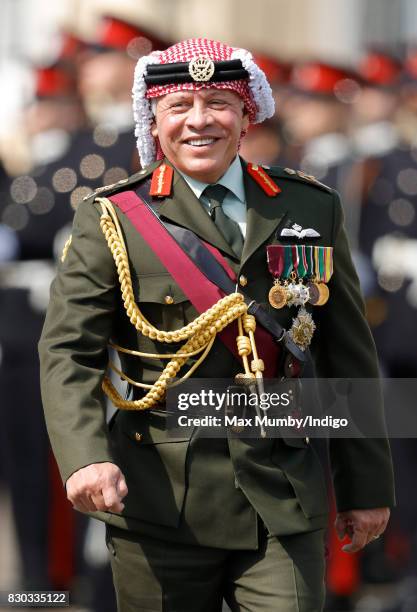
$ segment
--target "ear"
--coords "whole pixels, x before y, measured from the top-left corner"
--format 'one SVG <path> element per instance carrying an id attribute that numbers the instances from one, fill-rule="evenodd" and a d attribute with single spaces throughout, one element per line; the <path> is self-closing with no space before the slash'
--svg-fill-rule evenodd
<path id="1" fill-rule="evenodd" d="M 156 123 L 156 121 L 153 121 L 151 125 L 150 132 L 151 130 L 151 135 L 155 138 L 159 137 L 158 136 L 158 131 Z"/>
<path id="2" fill-rule="evenodd" d="M 249 114 L 246 112 L 245 112 L 242 119 L 242 130 L 246 132 L 248 130 L 250 122 L 249 119 Z"/>

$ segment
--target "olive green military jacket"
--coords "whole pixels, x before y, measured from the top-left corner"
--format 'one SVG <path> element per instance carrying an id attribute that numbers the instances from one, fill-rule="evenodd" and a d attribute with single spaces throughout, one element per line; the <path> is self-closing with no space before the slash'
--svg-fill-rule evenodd
<path id="1" fill-rule="evenodd" d="M 267 440 L 201 440 L 192 427 L 179 439 L 167 435 L 163 410 L 141 412 L 119 411 L 108 426 L 105 417 L 105 398 L 100 385 L 108 362 L 108 340 L 126 348 L 155 353 L 173 350 L 177 346 L 159 344 L 138 334 L 125 312 L 114 262 L 99 224 L 100 208 L 93 196 L 79 205 L 74 220 L 71 245 L 52 285 L 50 302 L 40 343 L 41 383 L 46 422 L 63 481 L 80 468 L 92 463 L 112 461 L 118 464 L 125 475 L 129 490 L 123 515 L 98 512 L 94 516 L 117 525 L 169 537 L 177 536 L 211 546 L 256 546 L 254 530 L 256 511 L 260 514 L 273 534 L 289 534 L 325 526 L 327 519 L 327 499 L 322 469 L 313 447 L 300 438 Z M 281 192 L 271 198 L 247 172 L 243 161 L 247 208 L 247 233 L 240 263 L 194 194 L 175 170 L 172 193 L 159 204 L 161 218 L 188 228 L 219 249 L 236 272 L 247 277 L 246 293 L 263 304 L 281 325 L 289 329 L 294 312 L 287 307 L 277 311 L 269 306 L 267 296 L 272 283 L 266 260 L 266 244 L 281 241 L 275 234 L 279 224 L 289 218 L 303 227 L 313 227 L 320 235 L 313 244 L 334 247 L 334 273 L 329 283 L 330 297 L 326 305 L 311 310 L 317 327 L 311 348 L 318 377 L 378 377 L 377 359 L 346 237 L 340 200 L 335 191 L 277 167 L 266 170 Z M 392 468 L 388 440 L 338 440 L 330 441 L 330 456 L 338 510 L 389 506 L 394 504 Z M 197 312 L 125 215 L 116 209 L 127 247 L 135 299 L 143 314 L 157 327 L 169 331 L 181 327 L 196 317 Z M 210 354 L 196 372 L 196 377 L 229 378 L 243 369 L 219 339 L 215 341 Z M 121 354 L 122 369 L 132 380 L 154 382 L 164 362 Z M 101 192 L 100 196 L 135 188 L 157 167 L 157 163 L 131 177 L 126 183 Z M 382 411 L 377 394 L 373 410 Z M 359 410 L 369 410 L 365 402 Z M 167 305 L 166 295 L 174 299 Z"/>

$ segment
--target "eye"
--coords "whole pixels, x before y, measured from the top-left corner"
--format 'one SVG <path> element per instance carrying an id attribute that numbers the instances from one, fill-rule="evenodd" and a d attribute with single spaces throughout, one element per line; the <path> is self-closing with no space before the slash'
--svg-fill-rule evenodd
<path id="1" fill-rule="evenodd" d="M 175 102 L 170 105 L 171 110 L 172 109 L 179 110 L 183 109 L 188 108 L 189 105 L 190 104 L 183 100 L 181 101 Z"/>
<path id="2" fill-rule="evenodd" d="M 227 105 L 227 102 L 225 100 L 219 99 L 212 99 L 209 104 L 213 106 L 223 106 Z"/>

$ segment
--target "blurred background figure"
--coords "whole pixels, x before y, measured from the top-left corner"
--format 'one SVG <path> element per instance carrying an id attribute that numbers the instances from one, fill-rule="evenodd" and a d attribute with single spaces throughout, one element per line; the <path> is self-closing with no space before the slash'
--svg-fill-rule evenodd
<path id="1" fill-rule="evenodd" d="M 284 127 L 284 132 L 288 142 L 288 163 L 296 166 L 307 174 L 312 174 L 319 180 L 339 191 L 345 206 L 347 228 L 352 240 L 355 232 L 352 212 L 351 189 L 347 187 L 354 160 L 352 146 L 349 136 L 349 131 L 351 116 L 351 106 L 360 92 L 360 87 L 355 73 L 349 68 L 320 61 L 314 62 L 309 61 L 295 64 L 290 79 L 293 94 Z"/>
<path id="2" fill-rule="evenodd" d="M 381 155 L 390 151 L 398 144 L 398 132 L 394 122 L 395 114 L 399 106 L 399 88 L 402 71 L 402 63 L 400 59 L 381 48 L 375 48 L 368 51 L 359 63 L 358 73 L 362 81 L 361 90 L 355 101 L 353 108 L 353 132 L 352 136 L 356 153 L 365 158 Z"/>
<path id="3" fill-rule="evenodd" d="M 371 324 L 384 371 L 388 378 L 417 378 L 417 347 L 414 334 L 417 318 L 417 227 L 417 137 L 417 51 L 410 49 L 405 59 L 403 70 L 399 71 L 397 61 L 391 69 L 390 64 L 381 62 L 382 72 L 379 85 L 373 85 L 371 95 L 375 105 L 375 113 L 369 112 L 370 152 L 364 162 L 363 201 L 361 231 L 361 246 L 372 260 L 378 282 L 378 292 L 368 303 L 368 317 Z M 394 510 L 389 530 L 385 537 L 386 547 L 390 552 L 388 567 L 402 578 L 395 600 L 384 609 L 393 612 L 417 608 L 417 492 L 415 486 L 415 464 L 417 460 L 417 443 L 415 439 L 393 439 L 392 447 L 396 477 L 398 507 Z M 381 575 L 381 560 L 374 559 L 367 568 L 372 576 Z M 394 407 L 408 399 L 396 396 L 388 405 Z M 394 423 L 397 416 L 394 411 L 387 416 Z M 359 114 L 362 118 L 366 113 L 362 110 Z"/>
<path id="4" fill-rule="evenodd" d="M 122 180 L 139 169 L 133 126 L 131 99 L 134 66 L 141 55 L 166 45 L 140 30 L 140 13 L 121 2 L 94 7 L 97 27 L 92 40 L 82 40 L 74 33 L 62 32 L 60 50 L 51 64 L 33 67 L 34 94 L 23 113 L 25 154 L 23 158 L 26 172 L 13 177 L 2 170 L 0 212 L 1 262 L 9 262 L 0 269 L 0 343 L 2 358 L 0 370 L 0 389 L 3 399 L 0 457 L 10 495 L 21 564 L 21 584 L 24 589 L 71 589 L 73 601 L 98 612 L 114 612 L 116 605 L 103 533 L 98 533 L 85 517 L 74 512 L 67 501 L 46 434 L 39 388 L 37 345 L 48 299 L 48 289 L 54 273 L 54 260 L 60 257 L 71 228 L 74 210 L 82 198 L 98 186 Z M 18 395 L 19 409 L 12 409 Z"/>
<path id="5" fill-rule="evenodd" d="M 376 152 L 365 159 L 362 212 L 360 242 L 362 248 L 371 258 L 377 275 L 380 299 L 375 302 L 369 312 L 382 362 L 391 376 L 415 377 L 417 373 L 417 349 L 414 341 L 408 332 L 415 325 L 417 314 L 417 286 L 414 256 L 417 252 L 417 228 L 416 209 L 417 201 L 416 132 L 412 128 L 417 120 L 417 72 L 412 72 L 414 54 L 410 53 L 401 76 L 401 85 L 397 93 L 382 91 L 381 95 L 390 102 L 389 118 L 393 122 L 388 129 L 391 136 L 384 140 L 389 145 L 383 153 Z M 388 115 L 378 124 L 388 123 Z M 383 135 L 389 133 L 382 124 Z"/>
<path id="6" fill-rule="evenodd" d="M 265 73 L 272 90 L 276 107 L 276 115 L 271 119 L 266 121 L 259 125 L 251 125 L 246 136 L 241 143 L 240 153 L 243 158 L 254 163 L 270 165 L 282 165 L 285 157 L 285 143 L 282 133 L 284 113 L 289 95 L 288 85 L 291 68 L 291 63 L 282 61 L 267 55 L 254 53 L 254 58 L 256 62 Z"/>
<path id="7" fill-rule="evenodd" d="M 256 164 L 277 165 L 281 151 L 281 144 L 279 131 L 279 127 L 276 122 L 268 120 L 259 125 L 251 125 L 246 135 L 241 144 L 240 150 L 240 154 L 244 159 Z"/>
<path id="8" fill-rule="evenodd" d="M 35 98 L 25 112 L 26 129 L 32 170 L 29 174 L 3 179 L 0 213 L 3 225 L 13 232 L 15 248 L 7 257 L 8 265 L 1 269 L 0 330 L 0 342 L 3 358 L 0 370 L 0 388 L 3 399 L 1 455 L 10 492 L 21 562 L 23 589 L 48 589 L 66 585 L 66 576 L 73 571 L 65 561 L 59 560 L 56 544 L 59 537 L 65 550 L 66 534 L 72 533 L 72 514 L 68 511 L 58 512 L 65 498 L 62 485 L 58 485 L 56 470 L 50 450 L 44 423 L 39 387 L 39 373 L 36 345 L 42 326 L 48 287 L 53 275 L 52 257 L 54 236 L 72 217 L 71 207 L 55 196 L 50 169 L 69 151 L 72 135 L 85 122 L 81 103 L 76 93 L 75 73 L 72 66 L 70 48 L 75 41 L 67 36 L 62 39 L 62 53 L 54 65 L 34 68 Z M 17 396 L 20 405 L 13 410 Z"/>

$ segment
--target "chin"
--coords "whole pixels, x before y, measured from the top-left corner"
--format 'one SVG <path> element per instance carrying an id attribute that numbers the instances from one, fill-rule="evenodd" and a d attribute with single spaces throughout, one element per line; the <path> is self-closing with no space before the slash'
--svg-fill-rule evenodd
<path id="1" fill-rule="evenodd" d="M 224 163 L 222 164 L 214 160 L 210 159 L 189 159 L 183 171 L 191 176 L 194 175 L 199 180 L 203 180 L 201 181 L 206 182 L 217 179 L 227 170 L 223 168 Z"/>

